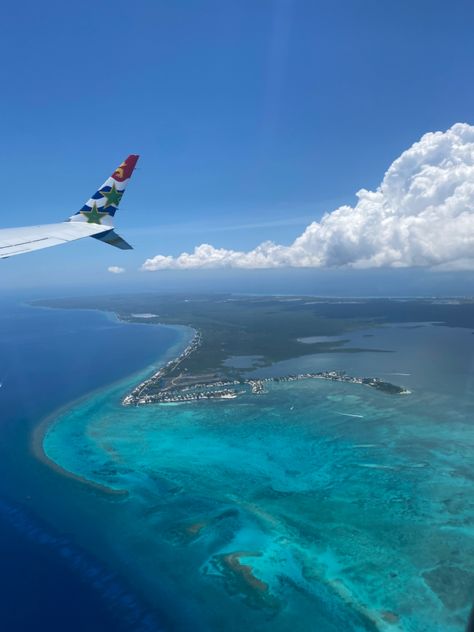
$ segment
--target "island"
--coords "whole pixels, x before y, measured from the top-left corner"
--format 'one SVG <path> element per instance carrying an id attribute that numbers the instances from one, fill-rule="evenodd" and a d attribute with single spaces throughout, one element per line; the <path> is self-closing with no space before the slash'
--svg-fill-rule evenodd
<path id="1" fill-rule="evenodd" d="M 338 370 L 310 371 L 275 374 L 264 370 L 284 360 L 294 360 L 307 355 L 369 352 L 374 353 L 391 353 L 386 349 L 356 347 L 349 344 L 349 338 L 355 331 L 368 330 L 363 339 L 370 338 L 370 330 L 391 322 L 420 322 L 433 312 L 433 301 L 414 300 L 400 308 L 400 302 L 395 300 L 351 299 L 331 299 L 303 296 L 241 296 L 226 294 L 200 295 L 166 294 L 138 295 L 61 299 L 38 302 L 49 307 L 100 309 L 115 313 L 121 320 L 140 323 L 188 326 L 195 332 L 192 339 L 183 351 L 123 397 L 124 406 L 216 400 L 232 400 L 246 393 L 258 395 L 264 393 L 269 383 L 319 379 L 367 386 L 391 395 L 407 395 L 410 390 L 375 376 L 354 376 Z M 439 310 L 444 310 L 442 322 L 449 314 L 449 305 L 434 305 Z"/>
<path id="2" fill-rule="evenodd" d="M 377 377 L 358 377 L 350 376 L 342 371 L 328 371 L 310 372 L 278 376 L 226 379 L 222 374 L 216 373 L 212 375 L 193 374 L 180 370 L 181 365 L 187 360 L 192 353 L 197 351 L 202 344 L 202 335 L 197 331 L 190 344 L 176 358 L 169 361 L 153 375 L 142 382 L 123 398 L 122 402 L 124 406 L 164 403 L 180 403 L 213 399 L 235 399 L 240 395 L 249 392 L 253 394 L 261 394 L 265 392 L 265 384 L 269 382 L 287 382 L 311 379 L 319 379 L 365 385 L 389 394 L 405 395 L 411 393 L 408 389 L 382 380 Z"/>

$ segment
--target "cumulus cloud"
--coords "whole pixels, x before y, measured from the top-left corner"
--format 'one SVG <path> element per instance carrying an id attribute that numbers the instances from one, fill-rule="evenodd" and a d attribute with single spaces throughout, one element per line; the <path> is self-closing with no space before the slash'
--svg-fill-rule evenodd
<path id="1" fill-rule="evenodd" d="M 291 245 L 280 245 L 268 240 L 248 252 L 219 248 L 205 243 L 196 247 L 192 253 L 183 253 L 176 257 L 159 255 L 146 260 L 142 266 L 143 270 L 210 268 L 347 267 L 359 268 L 428 266 L 443 269 L 474 269 L 474 126 L 458 123 L 445 132 L 427 133 L 392 163 L 376 191 L 361 189 L 357 194 L 357 203 L 353 207 L 345 205 L 323 216 L 321 220 L 312 222 Z"/>
<path id="2" fill-rule="evenodd" d="M 125 268 L 117 266 L 110 266 L 106 269 L 111 273 L 116 274 L 121 274 L 125 272 Z"/>

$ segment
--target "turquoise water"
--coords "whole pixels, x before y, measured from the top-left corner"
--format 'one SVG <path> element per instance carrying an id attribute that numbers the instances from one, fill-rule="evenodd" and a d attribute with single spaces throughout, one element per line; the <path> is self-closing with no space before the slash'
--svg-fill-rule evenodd
<path id="1" fill-rule="evenodd" d="M 110 497 L 120 518 L 109 525 L 107 539 L 111 554 L 120 558 L 134 582 L 152 599 L 158 592 L 173 595 L 168 615 L 175 629 L 291 631 L 389 630 L 459 632 L 464 626 L 474 590 L 474 497 L 472 493 L 474 457 L 472 366 L 474 337 L 470 331 L 433 326 L 415 327 L 385 327 L 356 334 L 349 345 L 384 348 L 391 353 L 335 354 L 305 358 L 276 368 L 346 368 L 355 374 L 392 375 L 390 380 L 413 389 L 412 396 L 390 396 L 359 385 L 313 381 L 271 384 L 264 395 L 246 395 L 237 400 L 129 408 L 120 406 L 121 395 L 134 381 L 128 380 L 97 393 L 56 417 L 44 439 L 47 456 L 68 471 L 110 488 L 129 492 L 125 498 Z"/>

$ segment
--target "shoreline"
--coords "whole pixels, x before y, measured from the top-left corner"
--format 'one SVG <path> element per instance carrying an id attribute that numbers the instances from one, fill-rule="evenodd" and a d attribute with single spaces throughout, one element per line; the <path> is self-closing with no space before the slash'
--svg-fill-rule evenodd
<path id="1" fill-rule="evenodd" d="M 350 583 L 348 585 L 344 583 L 339 579 L 330 575 L 324 579 L 330 586 L 332 581 L 332 589 L 336 591 L 336 593 L 344 599 L 345 599 L 347 603 L 351 606 L 357 607 L 357 603 L 353 595 L 348 592 L 352 587 Z M 387 617 L 394 619 L 396 615 L 388 611 L 384 611 L 384 612 L 386 618 L 383 620 L 379 620 L 380 625 L 380 629 L 392 629 L 392 625 L 394 629 L 400 629 L 403 627 L 403 620 L 400 624 L 400 628 L 399 628 L 398 624 L 395 628 L 395 624 L 393 620 L 388 622 Z M 157 421 L 158 421 L 157 426 L 156 432 L 161 434 L 162 430 L 158 427 L 161 425 L 158 415 L 160 414 L 158 410 L 153 411 L 152 409 L 148 412 L 150 415 L 150 417 L 156 415 Z M 115 504 L 116 510 L 121 512 L 125 510 L 127 513 L 130 509 L 130 503 L 119 506 Z M 73 418 L 71 416 L 71 422 L 70 422 L 68 418 L 61 419 L 57 419 L 58 424 L 62 423 L 66 423 L 65 429 L 67 429 L 67 425 L 73 422 Z M 78 427 L 81 433 L 87 429 L 87 420 L 83 420 L 86 422 L 78 424 Z M 329 385 L 321 385 L 322 389 L 320 390 L 325 392 L 328 391 L 332 391 L 334 388 Z M 135 416 L 135 424 L 138 417 L 139 413 L 137 410 L 137 418 L 134 413 L 132 413 L 133 417 L 132 415 L 129 421 L 133 423 Z M 79 477 L 80 482 L 84 484 L 92 484 L 88 479 L 82 479 Z M 349 392 L 349 391 L 353 392 L 353 389 L 344 387 L 340 389 Z M 70 446 L 75 452 L 78 448 L 74 444 Z M 64 475 L 65 471 L 61 468 L 59 468 L 59 473 Z M 115 393 L 111 393 L 110 396 L 116 399 L 116 394 L 118 391 Z M 282 385 L 277 388 L 279 389 L 284 388 L 288 388 Z M 75 489 L 80 492 L 80 488 L 72 488 L 71 491 Z M 369 392 L 365 397 L 372 397 Z M 74 474 L 69 478 L 77 478 Z M 321 576 L 324 578 L 325 576 L 323 572 L 321 572 Z M 294 387 L 288 385 L 291 391 Z M 361 393 L 362 397 L 364 397 L 364 393 L 362 390 Z M 334 389 L 339 389 L 339 386 L 335 386 Z M 309 386 L 312 392 L 311 384 L 306 385 Z M 66 475 L 70 474 L 66 469 Z M 66 483 L 65 482 L 64 486 L 67 490 Z M 94 497 L 93 494 L 91 497 L 92 501 Z M 69 409 L 69 405 L 67 405 L 66 409 Z M 59 451 L 57 455 L 62 455 Z M 114 500 L 111 496 L 110 500 L 112 501 Z M 241 561 L 244 565 L 245 560 Z M 259 402 L 255 402 L 258 406 Z M 331 407 L 335 406 L 331 403 Z M 347 426 L 351 426 L 350 422 Z M 111 507 L 115 505 L 111 503 Z M 52 455 L 55 452 L 51 451 Z M 390 402 L 392 400 L 385 400 Z M 105 396 L 103 400 L 105 402 Z M 50 477 L 53 477 L 52 473 Z M 395 379 L 400 379 L 399 377 Z M 301 386 L 306 386 L 305 384 Z M 381 399 L 380 397 L 376 399 Z M 55 421 L 53 418 L 53 423 Z M 217 426 L 215 427 L 219 430 Z M 372 474 L 369 472 L 370 476 Z M 117 502 L 119 500 L 117 497 Z M 242 549 L 237 549 L 240 551 Z M 80 460 L 77 461 L 80 463 Z M 381 617 L 384 615 L 380 615 Z M 115 402 L 114 407 L 115 409 Z M 349 409 L 352 410 L 352 408 Z M 63 444 L 66 445 L 66 443 Z M 402 474 L 399 475 L 402 476 Z M 343 414 L 345 413 L 340 413 Z M 390 473 L 389 474 L 391 477 Z M 250 550 L 252 549 L 247 549 Z M 365 603 L 367 602 L 362 602 Z"/>
<path id="2" fill-rule="evenodd" d="M 140 371 L 88 392 L 56 409 L 38 422 L 30 432 L 29 448 L 32 454 L 39 462 L 59 475 L 91 488 L 109 497 L 114 497 L 118 499 L 126 499 L 129 495 L 128 490 L 121 490 L 112 488 L 77 474 L 63 467 L 49 457 L 44 448 L 44 440 L 48 431 L 58 420 L 61 415 L 103 390 L 118 387 L 126 380 L 131 380 L 136 376 L 137 378 L 146 372 L 156 374 L 156 363 L 166 363 L 168 356 L 173 358 L 177 347 L 181 347 L 186 341 L 180 341 L 169 347 L 162 358 L 157 362 Z M 91 309 L 85 308 L 84 311 L 90 311 L 102 313 L 112 322 L 130 325 L 156 325 L 177 330 L 193 329 L 184 325 L 173 325 L 157 323 L 138 323 L 122 319 L 116 312 L 98 309 Z M 29 306 L 33 308 L 50 309 L 69 309 L 35 305 L 30 303 Z"/>
<path id="3" fill-rule="evenodd" d="M 413 392 L 404 387 L 385 381 L 378 377 L 359 377 L 347 375 L 345 371 L 334 370 L 284 375 L 280 376 L 255 378 L 251 377 L 231 377 L 215 373 L 215 378 L 211 380 L 198 380 L 199 376 L 187 375 L 184 379 L 192 383 L 182 385 L 174 383 L 183 379 L 183 372 L 176 377 L 169 378 L 169 374 L 174 372 L 180 364 L 203 345 L 203 336 L 201 331 L 188 325 L 175 325 L 173 326 L 190 328 L 194 332 L 194 336 L 182 352 L 170 360 L 156 372 L 141 382 L 125 395 L 122 399 L 122 406 L 137 406 L 153 404 L 187 403 L 206 400 L 224 400 L 237 399 L 241 394 L 246 394 L 248 390 L 237 390 L 233 387 L 240 386 L 250 389 L 250 394 L 265 394 L 264 383 L 272 382 L 297 381 L 309 379 L 319 379 L 364 385 L 391 395 L 409 395 Z M 153 387 L 164 379 L 171 379 L 171 384 L 155 390 L 150 395 L 146 392 L 149 387 Z M 119 321 L 135 324 L 136 320 L 126 320 L 115 313 Z M 137 324 L 159 324 L 145 321 Z M 198 389 L 212 389 L 206 391 Z"/>
<path id="4" fill-rule="evenodd" d="M 193 332 L 188 339 L 172 345 L 156 365 L 151 365 L 139 372 L 105 386 L 89 392 L 54 411 L 36 425 L 31 434 L 30 447 L 33 454 L 40 462 L 57 473 L 112 497 L 126 498 L 130 493 L 126 490 L 117 490 L 77 474 L 63 467 L 49 457 L 44 448 L 44 440 L 49 430 L 63 413 L 79 405 L 82 401 L 91 397 L 96 393 L 106 388 L 118 387 L 122 381 L 148 373 L 148 377 L 141 381 L 123 396 L 120 397 L 122 406 L 157 404 L 175 404 L 202 401 L 229 400 L 238 398 L 241 394 L 265 394 L 264 384 L 268 382 L 275 383 L 311 379 L 318 379 L 366 385 L 389 394 L 405 395 L 412 392 L 377 378 L 359 378 L 346 375 L 344 372 L 330 371 L 260 378 L 248 378 L 240 380 L 229 380 L 222 377 L 207 383 L 197 383 L 191 386 L 178 387 L 158 391 L 157 400 L 153 400 L 153 395 L 143 395 L 142 391 L 174 370 L 187 358 L 202 345 L 203 339 L 200 331 L 188 325 L 150 322 L 139 322 L 128 320 L 115 311 L 89 308 L 75 308 L 80 310 L 98 312 L 105 315 L 112 322 L 130 325 L 156 325 L 173 329 L 183 332 Z M 70 309 L 31 304 L 30 307 L 46 309 Z M 241 385 L 248 390 L 236 390 L 229 387 Z M 201 387 L 219 390 L 201 391 L 192 391 Z"/>
<path id="5" fill-rule="evenodd" d="M 122 405 L 129 405 L 129 397 L 132 401 L 136 397 L 140 398 L 142 391 L 152 384 L 166 375 L 166 373 L 177 368 L 181 362 L 191 355 L 202 343 L 202 336 L 200 331 L 191 328 L 194 332 L 193 338 L 177 356 L 171 359 L 148 378 L 142 382 L 139 383 L 129 394 L 122 398 Z"/>

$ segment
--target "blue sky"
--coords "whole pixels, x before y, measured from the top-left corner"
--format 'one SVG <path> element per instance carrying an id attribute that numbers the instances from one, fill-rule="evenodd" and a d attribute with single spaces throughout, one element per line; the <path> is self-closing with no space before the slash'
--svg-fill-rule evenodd
<path id="1" fill-rule="evenodd" d="M 138 152 L 142 157 L 116 217 L 117 231 L 135 245 L 134 252 L 121 252 L 90 240 L 3 261 L 0 287 L 82 287 L 88 284 L 120 289 L 130 286 L 156 288 L 182 283 L 226 284 L 225 272 L 137 272 L 144 260 L 157 254 L 176 255 L 203 242 L 230 249 L 249 250 L 268 239 L 289 245 L 311 221 L 345 203 L 353 205 L 359 188 L 376 189 L 390 163 L 427 131 L 445 130 L 457 122 L 474 122 L 474 84 L 472 80 L 474 5 L 467 1 L 407 0 L 247 1 L 101 1 L 76 3 L 20 1 L 9 6 L 0 23 L 1 80 L 3 85 L 0 122 L 3 152 L 1 163 L 1 226 L 55 222 L 74 213 L 126 155 Z M 282 292 L 309 279 L 307 271 L 280 273 Z M 273 273 L 247 271 L 228 275 L 251 287 Z M 454 281 L 461 287 L 469 275 L 438 275 L 440 290 Z M 112 275 L 106 271 L 111 264 L 127 268 L 125 275 Z M 322 287 L 333 277 L 340 279 L 340 273 L 327 272 Z M 371 275 L 357 275 L 366 286 Z"/>

